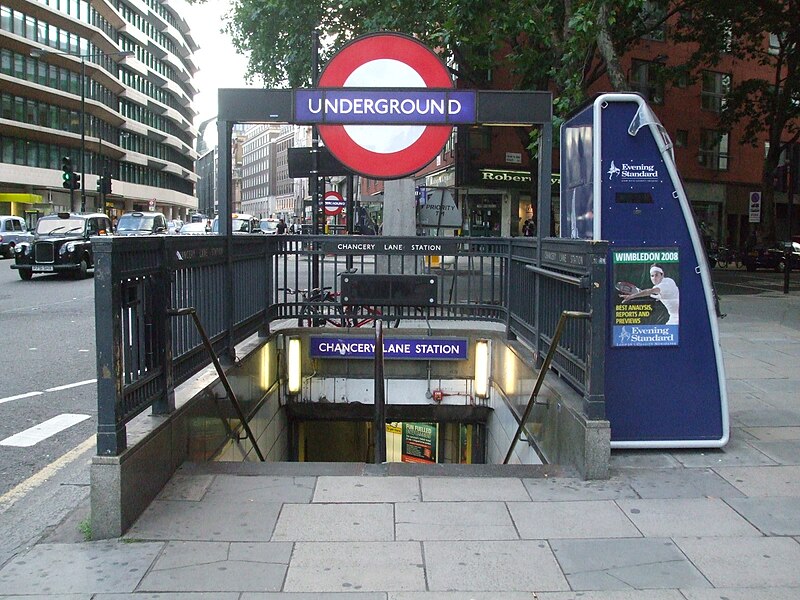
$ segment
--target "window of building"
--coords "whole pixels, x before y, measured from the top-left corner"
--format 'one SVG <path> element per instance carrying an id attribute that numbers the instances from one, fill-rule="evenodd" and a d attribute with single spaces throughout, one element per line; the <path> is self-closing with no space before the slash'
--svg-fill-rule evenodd
<path id="1" fill-rule="evenodd" d="M 705 70 L 702 76 L 701 105 L 703 109 L 719 113 L 725 106 L 725 98 L 730 91 L 731 78 L 729 74 L 710 71 Z"/>
<path id="2" fill-rule="evenodd" d="M 662 63 L 656 62 L 637 60 L 633 60 L 630 75 L 630 84 L 632 89 L 640 93 L 649 102 L 653 104 L 663 104 L 664 98 L 664 86 L 662 77 L 663 69 Z"/>
<path id="3" fill-rule="evenodd" d="M 698 159 L 699 164 L 705 167 L 713 170 L 724 171 L 728 170 L 729 152 L 729 133 L 705 129 L 701 131 L 701 138 Z"/>

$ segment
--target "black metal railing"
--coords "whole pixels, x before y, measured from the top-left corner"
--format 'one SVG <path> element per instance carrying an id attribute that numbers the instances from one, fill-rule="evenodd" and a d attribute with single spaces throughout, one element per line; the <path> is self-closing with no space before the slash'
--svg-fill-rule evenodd
<path id="1" fill-rule="evenodd" d="M 296 319 L 313 309 L 314 314 L 337 316 L 337 305 L 332 302 L 311 302 L 287 291 L 329 287 L 334 299 L 341 290 L 341 274 L 350 269 L 363 274 L 435 274 L 437 302 L 432 306 L 380 304 L 369 308 L 383 320 L 461 320 L 501 322 L 510 336 L 522 339 L 541 357 L 548 353 L 562 310 L 591 312 L 592 319 L 567 323 L 552 358 L 552 367 L 584 397 L 586 415 L 592 419 L 604 417 L 602 359 L 605 324 L 605 243 L 552 239 L 514 238 L 444 238 L 360 236 L 241 236 L 173 236 L 98 239 L 94 241 L 98 370 L 98 455 L 119 455 L 126 447 L 126 423 L 150 406 L 157 415 L 174 411 L 174 389 L 211 363 L 197 327 L 187 314 L 169 318 L 169 310 L 193 306 L 214 352 L 224 360 L 233 358 L 235 345 L 280 319 Z"/>

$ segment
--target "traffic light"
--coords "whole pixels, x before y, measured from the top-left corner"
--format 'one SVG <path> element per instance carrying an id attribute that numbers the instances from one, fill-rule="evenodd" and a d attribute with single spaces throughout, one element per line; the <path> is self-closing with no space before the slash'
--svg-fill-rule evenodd
<path id="1" fill-rule="evenodd" d="M 111 194 L 112 190 L 112 177 L 108 174 L 104 174 L 99 177 L 97 181 L 97 191 L 105 195 Z"/>
<path id="2" fill-rule="evenodd" d="M 63 181 L 62 186 L 67 189 L 73 190 L 76 189 L 74 185 L 74 180 L 75 174 L 73 168 L 72 162 L 70 157 L 63 157 L 62 162 L 62 177 Z"/>
<path id="3" fill-rule="evenodd" d="M 72 188 L 74 190 L 80 189 L 81 185 L 81 175 L 77 173 L 73 173 L 71 178 Z"/>

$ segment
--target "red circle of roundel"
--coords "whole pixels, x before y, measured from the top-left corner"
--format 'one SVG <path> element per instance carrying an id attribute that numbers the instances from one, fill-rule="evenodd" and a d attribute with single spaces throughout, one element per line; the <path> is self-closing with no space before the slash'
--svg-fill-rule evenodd
<path id="1" fill-rule="evenodd" d="M 342 213 L 345 205 L 345 200 L 339 192 L 335 191 L 329 191 L 324 194 L 325 215 L 334 216 Z"/>
<path id="2" fill-rule="evenodd" d="M 453 88 L 452 82 L 447 68 L 431 50 L 413 38 L 398 34 L 372 34 L 357 39 L 343 47 L 330 61 L 321 74 L 318 87 L 341 88 L 351 73 L 360 66 L 374 60 L 383 59 L 393 59 L 406 64 L 419 74 L 428 88 Z M 419 138 L 408 147 L 396 152 L 388 153 L 373 152 L 355 143 L 342 125 L 319 125 L 319 132 L 326 146 L 339 161 L 364 176 L 379 179 L 399 178 L 416 172 L 434 159 L 447 141 L 452 131 L 452 126 L 427 126 Z"/>

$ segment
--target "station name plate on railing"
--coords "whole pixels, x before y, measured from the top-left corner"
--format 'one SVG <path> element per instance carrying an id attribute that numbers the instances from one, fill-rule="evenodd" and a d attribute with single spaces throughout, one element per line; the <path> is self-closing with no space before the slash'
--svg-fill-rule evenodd
<path id="1" fill-rule="evenodd" d="M 362 239 L 350 236 L 345 239 L 319 241 L 319 248 L 322 252 L 340 255 L 345 254 L 399 254 L 422 255 L 451 255 L 458 254 L 461 242 L 457 240 L 436 241 L 434 242 L 427 240 L 414 241 L 407 238 L 387 238 L 383 239 L 367 238 Z"/>
<path id="2" fill-rule="evenodd" d="M 456 338 L 383 338 L 383 353 L 385 359 L 442 360 L 466 360 L 468 356 L 468 339 Z M 370 359 L 374 358 L 375 339 L 367 337 L 346 337 L 310 336 L 310 354 L 311 358 L 334 359 Z"/>

